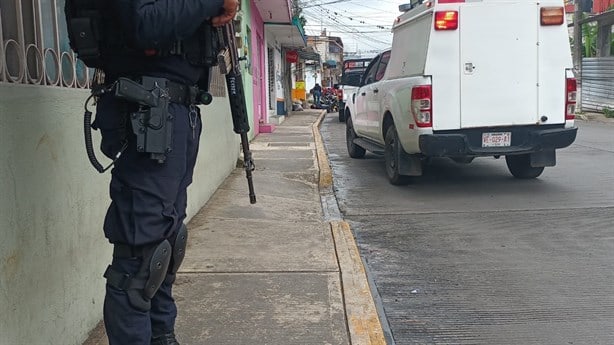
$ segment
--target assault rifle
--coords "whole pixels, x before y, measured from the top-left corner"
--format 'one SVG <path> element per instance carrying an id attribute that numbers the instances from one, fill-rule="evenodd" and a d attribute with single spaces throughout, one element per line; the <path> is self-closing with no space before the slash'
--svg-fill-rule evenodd
<path id="1" fill-rule="evenodd" d="M 234 24 L 231 22 L 221 27 L 215 29 L 216 33 L 217 46 L 221 49 L 218 54 L 218 66 L 221 73 L 225 75 L 232 117 L 234 132 L 240 135 L 243 155 L 243 164 L 248 184 L 250 201 L 251 205 L 257 202 L 252 179 L 252 172 L 255 168 L 250 149 L 247 135 L 250 129 L 248 119 L 244 88 L 241 73 L 240 59 L 237 50 Z"/>

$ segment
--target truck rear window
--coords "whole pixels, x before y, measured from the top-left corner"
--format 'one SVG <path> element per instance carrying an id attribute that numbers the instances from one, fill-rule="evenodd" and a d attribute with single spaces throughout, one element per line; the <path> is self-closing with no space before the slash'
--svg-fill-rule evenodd
<path id="1" fill-rule="evenodd" d="M 351 73 L 347 73 L 343 75 L 341 80 L 341 84 L 348 85 L 358 85 L 360 82 L 362 76 L 362 72 L 355 72 Z"/>

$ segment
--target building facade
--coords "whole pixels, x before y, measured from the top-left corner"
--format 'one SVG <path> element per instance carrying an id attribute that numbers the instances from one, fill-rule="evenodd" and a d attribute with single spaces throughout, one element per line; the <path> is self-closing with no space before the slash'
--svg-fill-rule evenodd
<path id="1" fill-rule="evenodd" d="M 321 62 L 318 66 L 314 66 L 315 68 L 314 78 L 309 80 L 307 87 L 310 88 L 318 82 L 323 87 L 332 87 L 336 84 L 339 83 L 342 71 L 344 47 L 340 37 L 332 36 L 328 36 L 325 29 L 320 36 L 307 36 L 307 45 L 315 50 L 321 56 Z"/>
<path id="2" fill-rule="evenodd" d="M 273 131 L 276 124 L 280 123 L 289 110 L 287 103 L 291 98 L 292 85 L 286 71 L 290 68 L 285 59 L 285 55 L 290 46 L 305 46 L 305 38 L 302 27 L 294 17 L 292 11 L 292 0 L 250 0 L 249 6 L 250 12 L 249 26 L 246 30 L 249 38 L 250 54 L 246 64 L 251 80 L 253 99 L 251 103 L 254 115 L 254 127 L 256 133 Z"/>

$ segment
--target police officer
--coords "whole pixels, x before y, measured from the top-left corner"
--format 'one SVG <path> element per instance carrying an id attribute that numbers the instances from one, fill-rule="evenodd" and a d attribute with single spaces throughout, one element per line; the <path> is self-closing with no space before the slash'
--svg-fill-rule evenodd
<path id="1" fill-rule="evenodd" d="M 123 145 L 123 153 L 113 167 L 110 188 L 111 202 L 104 221 L 104 234 L 114 246 L 113 259 L 106 272 L 106 294 L 104 304 L 104 321 L 110 345 L 155 345 L 178 344 L 174 332 L 177 309 L 172 294 L 172 287 L 177 270 L 182 261 L 188 233 L 183 222 L 186 216 L 187 195 L 185 191 L 192 181 L 201 130 L 200 114 L 191 93 L 207 68 L 194 63 L 178 50 L 170 52 L 169 47 L 177 47 L 177 42 L 203 39 L 195 36 L 204 21 L 210 21 L 214 27 L 226 24 L 234 18 L 239 6 L 238 0 L 107 0 L 108 10 L 103 13 L 102 22 L 114 26 L 110 31 L 121 32 L 122 37 L 112 38 L 109 42 L 123 42 L 128 47 L 107 48 L 103 57 L 104 84 L 110 85 L 119 78 L 129 78 L 137 82 L 144 77 L 154 77 L 167 82 L 168 112 L 172 118 L 172 148 L 162 162 L 137 149 L 136 135 L 130 122 L 130 114 L 138 108 L 136 104 L 114 97 L 112 93 L 104 94 L 98 99 L 95 126 L 102 131 L 102 151 L 108 156 L 114 156 Z"/>

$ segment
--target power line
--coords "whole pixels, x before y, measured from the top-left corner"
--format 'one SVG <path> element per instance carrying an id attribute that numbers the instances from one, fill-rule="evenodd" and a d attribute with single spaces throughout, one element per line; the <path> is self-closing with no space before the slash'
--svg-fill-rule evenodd
<path id="1" fill-rule="evenodd" d="M 391 45 L 392 36 L 391 31 L 391 24 L 393 20 L 390 10 L 378 9 L 368 6 L 364 6 L 362 1 L 358 0 L 336 1 L 329 1 L 327 6 L 320 0 L 314 0 L 307 2 L 302 2 L 302 8 L 309 6 L 303 13 L 308 22 L 304 27 L 306 32 L 310 35 L 319 35 L 325 27 L 330 28 L 329 33 L 334 32 L 344 40 L 344 45 L 348 47 L 354 47 L 359 50 L 357 45 L 366 46 L 374 51 L 379 52 Z M 340 7 L 339 3 L 347 3 L 349 2 L 361 2 L 355 6 L 351 5 L 352 10 L 348 10 L 348 3 Z M 377 17 L 387 16 L 391 20 L 374 20 L 373 14 L 379 15 Z M 360 10 L 366 7 L 373 9 L 366 15 Z M 379 5 L 382 3 L 392 4 L 392 2 L 380 1 L 374 2 Z M 372 29 L 378 27 L 381 31 Z M 330 5 L 331 2 L 336 4 Z"/>
<path id="2" fill-rule="evenodd" d="M 327 24 L 328 25 L 333 26 L 339 30 L 340 32 L 357 34 L 361 36 L 362 32 L 352 28 L 347 25 L 339 20 L 339 18 L 335 18 L 329 15 L 327 20 L 327 13 L 310 13 L 311 11 L 305 13 L 309 18 L 319 19 L 322 24 L 325 19 Z M 374 40 L 378 43 L 389 44 L 389 42 L 375 39 L 366 35 L 362 35 L 368 39 Z M 390 35 L 390 31 L 386 30 L 387 31 L 381 31 L 382 34 Z"/>
<path id="3" fill-rule="evenodd" d="M 358 13 L 347 11 L 347 9 L 339 9 L 335 7 L 326 7 L 318 5 L 310 6 L 311 7 L 320 7 L 318 8 L 311 8 L 307 10 L 319 10 L 327 13 L 331 15 L 344 17 L 348 19 L 353 21 L 355 20 L 361 23 L 366 23 L 366 20 L 374 20 L 373 13 L 370 13 L 368 17 L 363 16 Z M 392 27 L 391 22 L 392 24 L 393 19 L 389 20 L 379 20 L 379 22 L 385 22 L 387 26 Z M 390 12 L 380 10 L 384 16 L 390 17 Z M 379 25 L 378 23 L 373 25 Z M 364 6 L 361 5 L 361 7 L 366 7 Z"/>
<path id="4" fill-rule="evenodd" d="M 342 15 L 338 12 L 325 9 L 319 9 L 320 13 L 316 13 L 312 12 L 317 9 L 310 9 L 303 13 L 318 17 L 321 20 L 320 16 L 328 16 L 332 20 L 338 22 L 344 19 L 349 20 L 352 24 L 356 23 L 365 26 L 370 26 L 379 28 L 383 30 L 391 30 L 391 25 L 386 26 L 374 23 L 370 23 L 364 20 L 359 17 L 357 18 L 345 16 Z M 354 27 L 358 27 L 361 25 L 348 25 L 347 26 Z"/>
<path id="5" fill-rule="evenodd" d="M 305 9 L 312 7 L 328 5 L 333 4 L 346 2 L 353 1 L 351 0 L 334 0 L 336 1 L 332 1 L 325 3 L 316 4 L 308 5 L 303 5 L 302 8 Z"/>
<path id="6" fill-rule="evenodd" d="M 345 41 L 344 46 L 351 46 L 350 42 L 353 42 L 354 44 L 359 43 L 362 45 L 365 45 L 371 48 L 381 50 L 385 47 L 389 46 L 389 43 L 371 39 L 365 35 L 358 35 L 355 33 L 350 32 L 346 33 L 353 40 L 347 39 Z M 313 36 L 318 36 L 319 32 L 312 32 Z"/>

